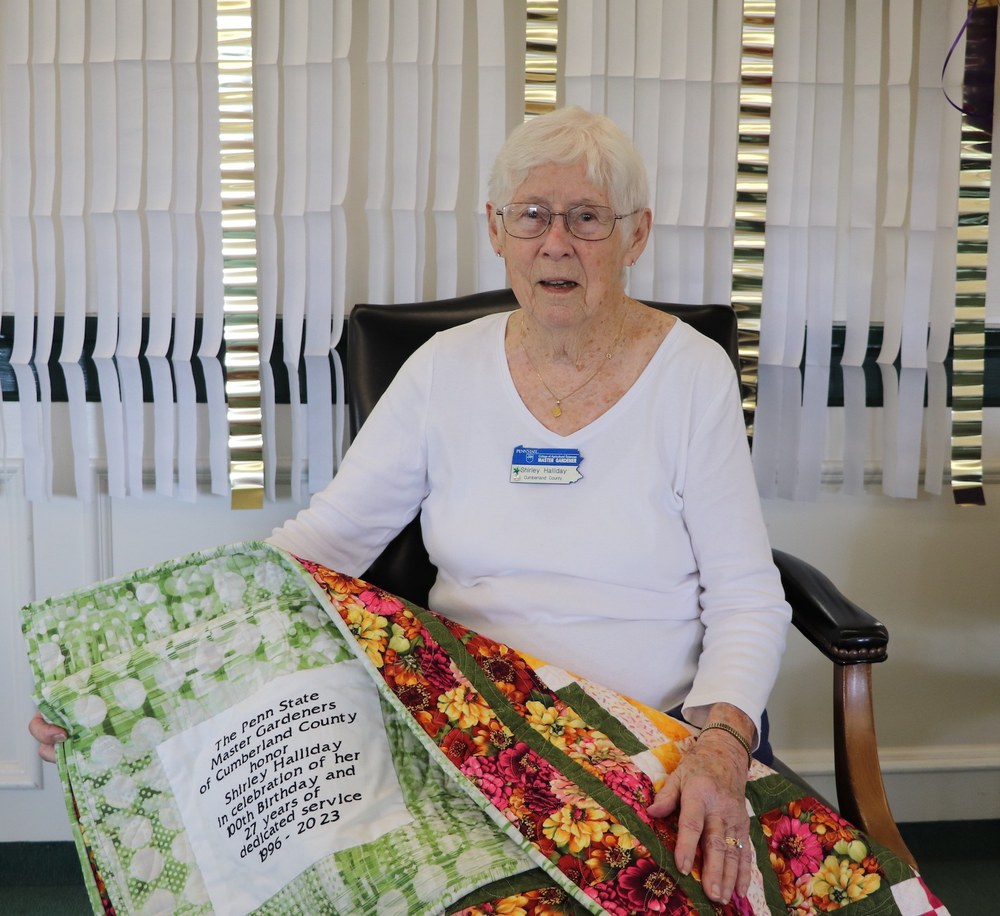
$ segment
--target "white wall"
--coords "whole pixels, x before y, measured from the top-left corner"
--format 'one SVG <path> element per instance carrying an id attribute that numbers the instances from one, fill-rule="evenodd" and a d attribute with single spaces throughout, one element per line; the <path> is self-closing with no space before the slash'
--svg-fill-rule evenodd
<path id="1" fill-rule="evenodd" d="M 986 507 L 956 507 L 949 493 L 908 500 L 876 496 L 850 497 L 830 492 L 814 503 L 770 500 L 764 505 L 773 546 L 795 553 L 819 567 L 854 601 L 878 617 L 890 630 L 889 659 L 874 668 L 876 717 L 887 790 L 897 820 L 1000 818 L 1000 485 L 986 486 Z M 825 740 L 832 722 L 831 667 L 799 634 L 793 634 L 770 708 L 776 750 L 790 764 L 832 791 L 832 750 Z"/>

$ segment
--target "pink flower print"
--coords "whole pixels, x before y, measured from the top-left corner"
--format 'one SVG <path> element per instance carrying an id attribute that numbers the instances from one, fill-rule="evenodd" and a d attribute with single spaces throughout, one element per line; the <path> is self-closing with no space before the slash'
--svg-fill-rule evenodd
<path id="1" fill-rule="evenodd" d="M 771 849 L 778 853 L 788 864 L 796 878 L 806 874 L 812 874 L 818 869 L 823 860 L 824 855 L 822 847 L 818 839 L 810 830 L 808 824 L 788 816 L 782 816 L 775 826 L 770 842 Z"/>

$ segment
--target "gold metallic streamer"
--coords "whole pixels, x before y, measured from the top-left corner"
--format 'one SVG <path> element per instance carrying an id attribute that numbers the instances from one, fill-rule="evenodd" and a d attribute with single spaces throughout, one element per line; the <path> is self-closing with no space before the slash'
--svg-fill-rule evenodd
<path id="1" fill-rule="evenodd" d="M 526 20 L 525 97 L 525 118 L 552 111 L 557 105 L 557 60 L 559 0 L 528 0 Z"/>
<path id="2" fill-rule="evenodd" d="M 961 505 L 984 505 L 985 501 L 983 485 L 982 432 L 985 362 L 985 326 L 987 259 L 991 178 L 991 137 L 963 116 L 960 162 L 956 264 L 955 315 L 953 345 L 951 466 L 951 484 L 955 503 Z"/>
<path id="3" fill-rule="evenodd" d="M 224 323 L 226 390 L 228 409 L 231 503 L 233 510 L 263 507 L 263 456 L 258 308 L 254 162 L 253 99 L 252 0 L 217 0 L 217 21 L 220 141 L 221 156 Z"/>
<path id="4" fill-rule="evenodd" d="M 741 373 L 744 395 L 744 410 L 748 431 L 751 436 L 756 405 L 757 377 L 763 278 L 771 118 L 775 15 L 775 0 L 744 0 L 743 9 L 739 110 L 732 290 L 732 304 L 738 315 Z"/>

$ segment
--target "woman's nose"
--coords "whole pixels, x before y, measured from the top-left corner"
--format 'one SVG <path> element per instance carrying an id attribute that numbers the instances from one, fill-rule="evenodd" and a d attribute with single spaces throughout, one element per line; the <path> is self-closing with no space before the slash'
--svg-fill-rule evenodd
<path id="1" fill-rule="evenodd" d="M 568 228 L 566 215 L 561 214 L 553 214 L 543 239 L 543 249 L 555 251 L 564 252 L 572 248 L 572 242 L 574 237 Z"/>

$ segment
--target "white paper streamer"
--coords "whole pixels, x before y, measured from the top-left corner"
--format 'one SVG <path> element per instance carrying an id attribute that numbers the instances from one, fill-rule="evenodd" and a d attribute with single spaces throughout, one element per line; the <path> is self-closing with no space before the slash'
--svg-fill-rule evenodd
<path id="1" fill-rule="evenodd" d="M 43 406 L 37 390 L 35 376 L 31 366 L 21 363 L 13 363 L 12 367 L 14 371 L 18 390 L 18 409 L 20 416 L 25 496 L 30 501 L 48 501 L 52 494 L 52 481 L 51 450 L 45 448 Z"/>
<path id="2" fill-rule="evenodd" d="M 7 67 L 1 87 L 3 91 L 3 107 L 0 111 L 0 123 L 7 138 L 2 149 L 3 158 L 4 204 L 7 216 L 11 218 L 27 217 L 32 211 L 31 183 L 23 179 L 32 171 L 32 147 L 31 136 L 32 102 L 30 72 L 27 66 L 12 65 Z M 15 138 L 20 142 L 14 143 Z"/>
<path id="3" fill-rule="evenodd" d="M 11 364 L 27 364 L 32 358 L 34 335 L 34 316 L 35 278 L 32 266 L 31 231 L 31 222 L 29 218 L 8 216 L 4 221 L 5 235 L 3 250 L 3 264 L 2 279 L 5 303 L 13 303 L 14 325 L 14 338 L 11 356 Z"/>
<path id="4" fill-rule="evenodd" d="M 883 401 L 881 416 L 881 424 L 883 433 L 882 476 L 883 493 L 890 496 L 913 498 L 916 494 L 916 483 L 912 480 L 908 489 L 904 470 L 901 469 L 902 450 L 899 443 L 900 383 L 895 368 L 891 365 L 880 362 L 879 366 L 882 376 Z"/>
<path id="5" fill-rule="evenodd" d="M 258 210 L 256 218 L 257 270 L 257 292 L 260 352 L 264 363 L 273 351 L 275 344 L 278 298 L 278 265 L 280 256 L 277 220 L 273 213 L 262 213 Z"/>
<path id="6" fill-rule="evenodd" d="M 173 496 L 175 491 L 174 477 L 176 441 L 176 412 L 174 403 L 173 380 L 170 364 L 163 356 L 151 356 L 146 359 L 150 375 L 152 398 L 154 435 L 153 452 L 155 483 L 155 492 L 161 496 Z"/>
<path id="7" fill-rule="evenodd" d="M 882 267 L 882 295 L 872 300 L 874 305 L 878 305 L 878 311 L 873 313 L 873 317 L 882 319 L 883 328 L 883 343 L 877 361 L 884 363 L 892 363 L 898 351 L 902 333 L 902 310 L 889 304 L 901 302 L 905 294 L 907 273 L 907 257 L 906 230 L 901 228 L 892 228 L 884 231 L 881 238 L 883 248 L 877 261 Z"/>
<path id="8" fill-rule="evenodd" d="M 760 364 L 758 378 L 758 405 L 755 414 L 755 429 L 753 455 L 752 459 L 758 487 L 762 497 L 796 498 L 798 483 L 802 414 L 802 378 L 798 368 L 774 365 Z"/>
<path id="9" fill-rule="evenodd" d="M 117 357 L 115 361 L 118 370 L 123 414 L 125 481 L 127 494 L 133 497 L 142 496 L 144 487 L 143 475 L 144 467 L 145 427 L 142 379 L 139 361 L 137 357 Z"/>
<path id="10" fill-rule="evenodd" d="M 204 373 L 209 430 L 209 461 L 211 493 L 215 495 L 229 495 L 229 471 L 228 422 L 223 371 L 221 361 L 215 358 L 202 357 L 198 359 Z"/>
<path id="11" fill-rule="evenodd" d="M 805 359 L 807 365 L 829 367 L 831 358 L 836 266 L 837 234 L 835 226 L 812 225 L 807 233 L 808 249 L 808 273 L 806 299 L 808 307 L 806 350 Z M 794 355 L 787 364 L 794 364 Z"/>
<path id="12" fill-rule="evenodd" d="M 142 56 L 145 36 L 144 5 L 118 2 L 116 6 L 116 13 L 114 21 L 115 41 L 115 57 L 126 62 L 139 60 Z"/>
<path id="13" fill-rule="evenodd" d="M 87 257 L 87 233 L 85 217 L 76 215 L 67 215 L 60 218 L 63 248 L 63 335 L 62 344 L 58 357 L 61 362 L 74 363 L 79 361 L 83 352 L 87 305 L 87 289 L 92 270 Z"/>
<path id="14" fill-rule="evenodd" d="M 32 47 L 30 38 L 32 33 L 31 14 L 31 5 L 27 3 L 19 3 L 13 4 L 7 3 L 4 9 L 3 29 L 0 29 L 0 46 L 5 60 L 12 64 L 26 64 L 29 59 L 29 53 Z"/>
<path id="15" fill-rule="evenodd" d="M 866 404 L 866 395 L 867 387 L 864 370 L 860 365 L 843 365 L 844 413 L 842 474 L 841 490 L 845 495 L 856 496 L 863 494 L 865 487 L 865 461 L 868 438 L 868 410 Z"/>
<path id="16" fill-rule="evenodd" d="M 127 210 L 116 212 L 118 250 L 116 259 L 118 266 L 118 288 L 116 297 L 118 304 L 118 334 L 116 354 L 127 357 L 136 357 L 141 353 L 143 333 L 142 321 L 144 300 L 143 277 L 144 254 L 142 221 L 138 212 Z"/>
<path id="17" fill-rule="evenodd" d="M 848 234 L 845 258 L 850 269 L 844 268 L 840 274 L 845 280 L 837 286 L 844 292 L 844 311 L 846 315 L 845 342 L 841 362 L 843 366 L 861 367 L 866 354 L 869 335 L 872 300 L 875 294 L 874 269 L 876 257 L 876 234 L 874 228 L 852 227 Z"/>
<path id="18" fill-rule="evenodd" d="M 33 236 L 36 279 L 36 307 L 37 329 L 34 350 L 34 360 L 41 366 L 45 366 L 52 352 L 54 325 L 57 306 L 59 267 L 57 260 L 57 241 L 52 216 L 36 216 L 33 220 L 34 238 Z"/>
<path id="19" fill-rule="evenodd" d="M 944 363 L 937 361 L 929 363 L 927 370 L 927 407 L 925 413 L 925 436 L 926 446 L 924 478 L 924 490 L 937 495 L 941 494 L 946 469 L 950 460 L 951 436 L 951 412 L 947 403 L 949 388 Z"/>
<path id="20" fill-rule="evenodd" d="M 90 426 L 85 384 L 82 366 L 78 362 L 60 364 L 66 386 L 68 411 L 72 444 L 75 494 L 78 499 L 87 504 L 93 501 L 93 476 L 91 470 L 91 460 L 92 446 L 90 438 Z"/>
<path id="21" fill-rule="evenodd" d="M 926 368 L 905 368 L 900 368 L 899 409 L 895 439 L 897 447 L 897 494 L 915 498 L 919 486 L 924 410 L 924 396 L 927 378 Z"/>
<path id="22" fill-rule="evenodd" d="M 117 224 L 114 213 L 91 213 L 90 226 L 93 250 L 93 266 L 91 274 L 94 280 L 94 292 L 97 308 L 97 333 L 93 353 L 95 359 L 107 359 L 113 357 L 116 349 L 118 334 L 118 301 Z"/>
<path id="23" fill-rule="evenodd" d="M 303 500 L 302 484 L 307 452 L 307 423 L 300 393 L 301 381 L 299 363 L 297 359 L 295 362 L 285 362 L 285 368 L 288 378 L 290 441 L 289 468 L 292 499 L 299 502 Z"/>
<path id="24" fill-rule="evenodd" d="M 95 358 L 94 363 L 98 379 L 98 387 L 104 432 L 104 446 L 107 475 L 108 495 L 114 498 L 124 497 L 126 490 L 126 474 L 124 425 L 122 405 L 118 374 L 113 360 L 109 358 Z"/>
<path id="25" fill-rule="evenodd" d="M 776 495 L 778 456 L 782 443 L 780 438 L 781 422 L 781 368 L 772 364 L 760 364 L 758 373 L 757 404 L 754 419 L 754 438 L 752 454 L 752 461 L 757 487 L 762 499 L 772 498 Z"/>
<path id="26" fill-rule="evenodd" d="M 198 414 L 197 395 L 192 364 L 188 359 L 172 361 L 171 365 L 176 394 L 177 447 L 176 451 L 177 481 L 176 496 L 184 502 L 195 502 L 198 490 L 197 468 L 198 454 Z"/>
<path id="27" fill-rule="evenodd" d="M 146 63 L 144 68 L 145 82 L 145 144 L 146 170 L 143 179 L 143 191 L 146 207 L 151 210 L 168 210 L 173 195 L 174 123 L 174 93 L 172 65 L 167 60 L 155 60 Z"/>
<path id="28" fill-rule="evenodd" d="M 814 501 L 819 497 L 826 450 L 828 399 L 830 372 L 829 364 L 806 365 L 802 387 L 801 420 L 795 498 L 801 501 Z"/>
<path id="29" fill-rule="evenodd" d="M 794 342 L 800 340 L 804 322 L 804 300 L 795 288 L 795 281 L 803 272 L 796 267 L 801 264 L 800 236 L 788 226 L 769 223 L 766 233 L 766 257 L 763 284 L 762 324 L 759 345 L 759 363 L 769 365 L 786 365 L 786 352 L 795 350 Z M 793 344 L 787 344 L 791 336 Z"/>
<path id="30" fill-rule="evenodd" d="M 57 146 L 55 129 L 57 105 L 55 72 L 51 64 L 34 63 L 30 69 L 33 118 L 31 144 L 32 174 L 32 211 L 39 214 L 50 214 L 54 203 L 57 174 Z"/>
<path id="31" fill-rule="evenodd" d="M 305 311 L 306 285 L 306 236 L 305 221 L 302 215 L 287 214 L 281 221 L 279 227 L 283 266 L 283 283 L 280 303 L 283 320 L 284 357 L 286 361 L 298 359 L 301 352 Z"/>
<path id="32" fill-rule="evenodd" d="M 171 214 L 170 224 L 173 235 L 171 247 L 175 254 L 175 270 L 173 276 L 174 317 L 171 344 L 172 359 L 189 361 L 194 354 L 195 329 L 199 299 L 199 257 L 198 220 L 193 213 Z"/>
<path id="33" fill-rule="evenodd" d="M 269 361 L 263 360 L 260 367 L 261 393 L 261 413 L 262 457 L 264 465 L 264 486 L 265 500 L 272 501 L 277 498 L 277 481 L 278 453 L 277 445 L 278 435 L 276 422 L 275 383 L 273 368 Z"/>
<path id="34" fill-rule="evenodd" d="M 346 390 L 343 364 L 339 352 L 332 350 L 331 357 L 335 390 L 333 435 L 334 441 L 335 470 L 340 467 L 348 441 Z"/>
<path id="35" fill-rule="evenodd" d="M 152 338 L 146 352 L 162 356 L 170 350 L 175 310 L 185 310 L 176 335 L 189 356 L 197 306 L 221 311 L 219 248 L 213 233 L 202 234 L 197 223 L 185 222 L 177 245 L 173 242 L 172 213 L 195 216 L 200 208 L 220 211 L 215 61 L 215 9 L 196 0 L 148 0 L 144 3 L 70 2 L 11 0 L 4 5 L 2 41 L 4 88 L 0 132 L 6 138 L 20 136 L 28 142 L 2 144 L 5 214 L 31 216 L 38 222 L 15 252 L 9 239 L 4 242 L 5 274 L 17 262 L 38 267 L 28 289 L 25 268 L 5 283 L 4 302 L 23 301 L 19 308 L 39 321 L 37 357 L 49 355 L 56 315 L 63 314 L 63 346 L 57 357 L 68 364 L 82 357 L 85 316 L 98 315 L 96 358 L 138 354 L 143 346 L 142 316 L 148 313 Z M 17 358 L 28 358 L 32 334 L 18 334 Z"/>
<path id="36" fill-rule="evenodd" d="M 335 469 L 335 449 L 333 433 L 333 394 L 331 386 L 331 369 L 329 356 L 307 356 L 304 360 L 307 393 L 306 422 L 308 433 L 308 490 L 310 494 L 318 492 L 331 481 Z"/>
<path id="37" fill-rule="evenodd" d="M 459 237 L 457 214 L 445 212 L 435 212 L 433 216 L 434 220 L 434 239 L 437 247 L 453 251 L 461 257 L 461 249 L 466 238 Z M 439 269 L 436 273 L 436 286 L 434 290 L 434 299 L 450 298 L 458 295 L 459 283 L 459 276 L 456 270 L 447 271 Z"/>
<path id="38" fill-rule="evenodd" d="M 906 290 L 903 302 L 900 354 L 903 367 L 925 368 L 927 363 L 927 333 L 934 262 L 935 229 L 915 230 L 910 233 L 907 254 Z M 879 360 L 887 362 L 895 358 L 895 354 L 885 346 Z"/>
<path id="39" fill-rule="evenodd" d="M 284 129 L 281 139 L 281 161 L 279 167 L 283 212 L 290 217 L 301 216 L 306 210 L 307 158 L 308 146 L 304 139 L 309 133 L 307 101 L 307 88 L 309 84 L 305 66 L 285 65 L 281 71 L 282 96 L 281 101 L 281 119 Z"/>
<path id="40" fill-rule="evenodd" d="M 91 62 L 105 62 L 114 61 L 116 54 L 117 23 L 116 18 L 118 3 L 114 0 L 92 0 L 89 4 L 92 22 L 115 23 L 115 28 L 92 29 L 89 36 L 90 40 L 89 54 Z"/>
<path id="41" fill-rule="evenodd" d="M 344 331 L 344 318 L 348 308 L 349 266 L 352 262 L 351 249 L 358 241 L 356 235 L 348 228 L 347 213 L 344 207 L 336 206 L 331 209 L 330 218 L 332 230 L 331 244 L 333 309 L 330 318 L 330 329 L 329 348 L 336 347 Z"/>
<path id="42" fill-rule="evenodd" d="M 309 212 L 305 216 L 306 259 L 305 318 L 305 333 L 304 351 L 305 355 L 314 357 L 327 354 L 330 346 L 334 280 L 333 269 L 333 248 L 331 214 L 328 210 L 324 213 Z"/>
<path id="43" fill-rule="evenodd" d="M 199 348 L 199 356 L 216 357 L 221 351 L 223 332 L 222 235 L 221 213 L 202 211 L 199 216 L 203 243 L 201 259 L 202 276 L 201 299 L 204 304 L 201 342 Z"/>

